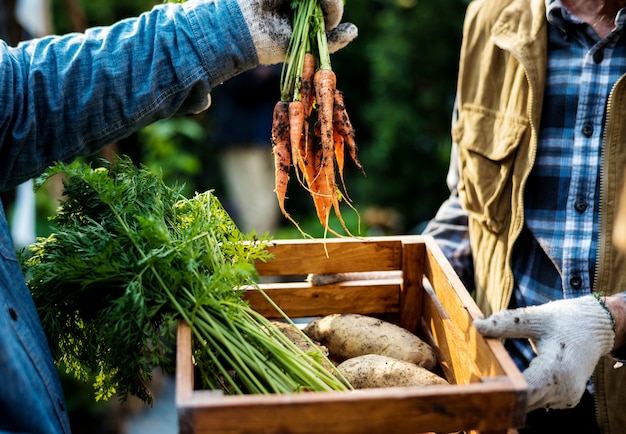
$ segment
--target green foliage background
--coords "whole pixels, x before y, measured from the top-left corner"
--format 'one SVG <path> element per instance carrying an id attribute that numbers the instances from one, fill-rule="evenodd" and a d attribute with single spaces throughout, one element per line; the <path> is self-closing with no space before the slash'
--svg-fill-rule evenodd
<path id="1" fill-rule="evenodd" d="M 338 79 L 338 86 L 344 93 L 348 110 L 356 129 L 359 155 L 367 173 L 365 178 L 352 165 L 346 169 L 348 191 L 362 218 L 362 235 L 379 234 L 370 225 L 367 209 L 385 209 L 390 223 L 381 229 L 384 234 L 418 232 L 422 224 L 432 217 L 447 194 L 445 182 L 450 146 L 450 118 L 454 96 L 462 22 L 468 0 L 347 0 L 343 19 L 359 26 L 359 37 L 347 47 L 331 57 Z M 120 144 L 122 151 L 151 166 L 162 168 L 167 178 L 187 183 L 188 190 L 214 188 L 218 197 L 224 195 L 215 149 L 209 141 L 213 114 L 211 109 L 197 117 L 164 121 L 133 136 Z M 149 9 L 160 0 L 76 0 L 83 10 L 87 26 L 106 25 Z M 313 235 L 321 234 L 310 197 L 300 186 L 294 185 L 290 188 L 288 206 L 295 218 Z M 63 33 L 74 30 L 68 17 L 68 0 L 53 0 L 56 33 Z M 299 237 L 298 232 L 285 220 L 284 229 L 275 237 Z M 356 218 L 347 207 L 345 217 L 355 224 Z"/>

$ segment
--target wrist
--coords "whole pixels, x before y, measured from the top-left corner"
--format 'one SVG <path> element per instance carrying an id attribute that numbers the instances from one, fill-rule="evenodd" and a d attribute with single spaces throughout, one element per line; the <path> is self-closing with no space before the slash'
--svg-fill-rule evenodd
<path id="1" fill-rule="evenodd" d="M 626 359 L 626 292 L 610 296 L 605 298 L 605 304 L 614 318 L 615 326 L 615 338 L 613 348 L 611 353 L 617 358 L 621 360 Z"/>

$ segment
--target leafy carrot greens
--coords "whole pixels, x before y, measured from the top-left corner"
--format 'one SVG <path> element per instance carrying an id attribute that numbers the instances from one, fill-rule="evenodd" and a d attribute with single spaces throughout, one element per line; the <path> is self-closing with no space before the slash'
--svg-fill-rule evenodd
<path id="1" fill-rule="evenodd" d="M 174 330 L 178 319 L 191 325 L 197 376 L 206 388 L 221 389 L 229 393 L 278 393 L 305 390 L 343 390 L 349 387 L 327 371 L 318 356 L 303 353 L 274 328 L 269 321 L 252 310 L 244 300 L 240 287 L 254 284 L 256 277 L 253 260 L 269 260 L 267 241 L 241 233 L 211 191 L 186 199 L 179 188 L 165 185 L 161 177 L 145 168 L 138 168 L 124 156 L 117 163 L 94 169 L 84 163 L 58 164 L 47 171 L 37 185 L 59 172 L 65 175 L 65 200 L 51 219 L 54 231 L 49 237 L 40 239 L 21 254 L 21 262 L 56 363 L 86 381 L 93 378 L 97 399 L 107 399 L 116 393 L 123 399 L 130 393 L 150 403 L 151 397 L 145 385 L 155 367 L 170 369 L 174 366 L 170 356 Z"/>

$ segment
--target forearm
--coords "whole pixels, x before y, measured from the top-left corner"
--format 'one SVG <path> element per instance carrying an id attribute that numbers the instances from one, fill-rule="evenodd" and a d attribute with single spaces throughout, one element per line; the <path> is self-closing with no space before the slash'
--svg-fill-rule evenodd
<path id="1" fill-rule="evenodd" d="M 0 124 L 10 126 L 2 129 L 0 139 L 0 190 L 40 174 L 52 161 L 72 159 L 79 155 L 92 153 L 108 143 L 124 137 L 150 123 L 180 113 L 194 113 L 206 108 L 211 88 L 239 72 L 257 65 L 256 53 L 239 8 L 234 1 L 225 0 L 216 2 L 206 2 L 191 9 L 191 1 L 181 6 L 172 4 L 160 6 L 137 18 L 123 21 L 112 26 L 92 29 L 83 34 L 75 34 L 30 41 L 15 48 L 0 45 L 0 62 L 4 64 L 0 74 Z"/>

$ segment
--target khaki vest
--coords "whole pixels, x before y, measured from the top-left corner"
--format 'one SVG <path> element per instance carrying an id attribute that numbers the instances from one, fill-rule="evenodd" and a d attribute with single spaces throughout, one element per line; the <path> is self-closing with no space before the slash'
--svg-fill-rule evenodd
<path id="1" fill-rule="evenodd" d="M 547 36 L 547 24 L 545 16 L 545 0 L 476 0 L 469 5 L 465 22 L 457 88 L 459 116 L 451 134 L 458 145 L 460 181 L 458 187 L 461 203 L 469 215 L 469 229 L 475 269 L 476 300 L 485 315 L 507 308 L 512 295 L 511 251 L 524 223 L 524 188 L 535 159 L 545 80 Z M 626 257 L 613 248 L 611 238 L 626 160 L 626 151 L 619 152 L 626 144 L 626 86 L 623 76 L 614 87 L 609 100 L 601 173 L 600 238 L 594 290 L 610 294 L 626 290 Z M 599 421 L 604 433 L 626 433 L 626 367 L 615 371 L 610 360 L 602 360 L 596 372 L 595 380 Z"/>

